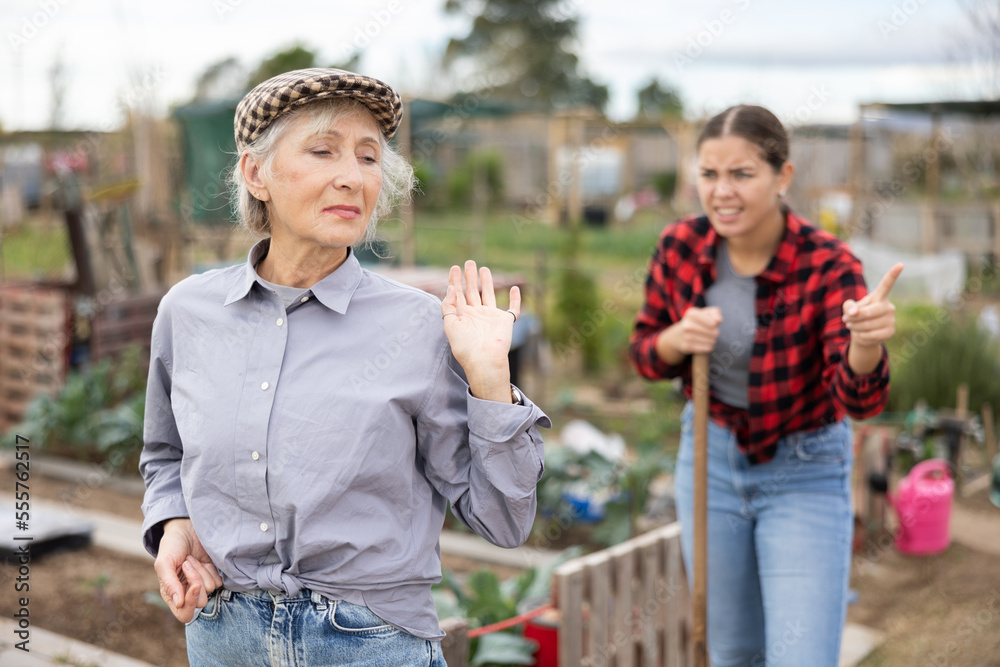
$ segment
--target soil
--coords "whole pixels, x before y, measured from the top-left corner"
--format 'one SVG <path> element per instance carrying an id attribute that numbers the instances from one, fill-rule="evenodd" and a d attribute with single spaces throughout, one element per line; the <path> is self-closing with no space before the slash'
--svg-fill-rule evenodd
<path id="1" fill-rule="evenodd" d="M 862 663 L 860 667 L 949 667 L 1000 666 L 1000 510 L 991 503 L 986 489 L 967 497 L 955 496 L 952 518 L 962 512 L 967 545 L 956 532 L 957 521 L 952 522 L 952 543 L 943 553 L 929 556 L 903 556 L 893 547 L 891 522 L 888 530 L 869 541 L 855 554 L 850 587 L 858 593 L 858 601 L 849 607 L 848 620 L 886 633 L 886 641 Z"/>
<path id="2" fill-rule="evenodd" d="M 886 642 L 862 663 L 862 667 L 1000 666 L 1000 555 L 976 550 L 955 542 L 941 555 L 926 557 L 903 557 L 894 549 L 888 532 L 856 552 L 851 585 L 858 599 L 849 609 L 848 620 L 885 632 Z M 146 594 L 157 592 L 157 582 L 150 560 L 126 557 L 103 548 L 91 548 L 53 553 L 31 563 L 31 621 L 41 627 L 164 667 L 180 667 L 187 664 L 183 628 L 164 607 L 146 602 Z M 139 498 L 99 488 L 91 489 L 34 475 L 30 485 L 34 497 L 68 501 L 80 507 L 110 513 L 140 521 Z M 956 497 L 955 502 L 976 517 L 984 531 L 1000 536 L 1000 511 L 989 502 L 984 491 L 969 498 Z M 457 572 L 468 572 L 483 565 L 466 559 L 446 558 L 445 566 Z M 10 471 L 1 471 L 0 493 L 12 493 L 13 481 Z M 14 596 L 0 595 L 0 614 L 10 618 Z M 11 565 L 0 566 L 0 585 L 6 589 L 15 571 Z M 517 573 L 511 569 L 493 568 L 502 579 Z"/>

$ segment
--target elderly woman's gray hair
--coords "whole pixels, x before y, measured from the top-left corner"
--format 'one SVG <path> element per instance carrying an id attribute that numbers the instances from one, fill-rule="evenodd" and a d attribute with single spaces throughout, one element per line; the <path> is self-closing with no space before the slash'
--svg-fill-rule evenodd
<path id="1" fill-rule="evenodd" d="M 244 180 L 239 164 L 246 153 L 261 165 L 261 172 L 268 177 L 277 146 L 294 120 L 304 115 L 309 119 L 310 132 L 320 133 L 345 118 L 359 113 L 373 115 L 365 106 L 350 98 L 337 98 L 312 102 L 284 113 L 265 129 L 262 134 L 238 153 L 235 166 L 230 175 L 230 187 L 239 224 L 255 235 L 265 237 L 270 235 L 270 223 L 266 204 L 252 195 Z M 397 206 L 408 201 L 415 183 L 413 169 L 406 159 L 394 150 L 380 131 L 382 184 L 375 209 L 369 221 L 362 241 L 369 245 L 376 237 L 377 223 L 384 218 Z"/>

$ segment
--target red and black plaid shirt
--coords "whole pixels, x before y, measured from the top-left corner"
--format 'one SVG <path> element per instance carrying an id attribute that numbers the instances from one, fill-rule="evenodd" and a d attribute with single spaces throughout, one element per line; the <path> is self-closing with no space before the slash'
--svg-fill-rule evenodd
<path id="1" fill-rule="evenodd" d="M 756 327 L 749 368 L 747 409 L 738 409 L 711 398 L 711 418 L 735 430 L 741 450 L 753 464 L 772 460 L 778 440 L 792 433 L 809 430 L 840 420 L 846 414 L 856 419 L 870 418 L 883 410 L 889 391 L 888 364 L 884 349 L 881 361 L 871 374 L 859 376 L 847 364 L 848 331 L 841 319 L 843 302 L 849 299 L 859 300 L 867 294 L 860 262 L 844 243 L 788 211 L 785 235 L 769 265 L 756 279 Z M 630 344 L 630 358 L 640 374 L 650 380 L 683 376 L 685 395 L 691 396 L 691 357 L 676 365 L 666 364 L 655 352 L 656 335 L 679 320 L 689 307 L 705 307 L 705 293 L 716 277 L 715 261 L 718 236 L 705 216 L 686 218 L 666 227 L 651 261 L 643 308 L 639 312 Z"/>

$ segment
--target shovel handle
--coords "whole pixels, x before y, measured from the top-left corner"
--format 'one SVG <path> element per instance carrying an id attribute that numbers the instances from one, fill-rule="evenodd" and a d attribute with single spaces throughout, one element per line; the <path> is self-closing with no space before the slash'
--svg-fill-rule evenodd
<path id="1" fill-rule="evenodd" d="M 694 575 L 692 608 L 693 614 L 692 641 L 694 667 L 708 667 L 707 654 L 707 466 L 709 399 L 709 359 L 706 353 L 693 354 L 692 367 L 692 396 L 694 404 L 694 533 Z"/>

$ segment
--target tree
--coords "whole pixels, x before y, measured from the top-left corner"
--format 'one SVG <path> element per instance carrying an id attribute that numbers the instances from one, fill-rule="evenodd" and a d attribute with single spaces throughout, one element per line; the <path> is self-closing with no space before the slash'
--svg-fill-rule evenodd
<path id="1" fill-rule="evenodd" d="M 64 118 L 67 83 L 67 73 L 61 47 L 57 52 L 53 64 L 49 71 L 49 80 L 52 104 L 49 127 L 54 130 L 62 128 Z"/>
<path id="2" fill-rule="evenodd" d="M 674 88 L 662 84 L 655 76 L 648 85 L 638 91 L 638 116 L 647 118 L 680 117 L 683 111 L 683 104 L 678 93 Z"/>
<path id="3" fill-rule="evenodd" d="M 239 98 L 259 83 L 284 72 L 299 69 L 315 67 L 317 59 L 316 53 L 298 43 L 263 60 L 249 76 L 247 70 L 235 56 L 230 56 L 208 66 L 199 76 L 196 82 L 193 101 L 198 102 Z M 343 63 L 330 65 L 333 68 L 356 71 L 361 55 L 359 51 Z"/>
<path id="4" fill-rule="evenodd" d="M 608 100 L 608 87 L 595 82 L 580 72 L 579 58 L 573 51 L 577 40 L 578 20 L 569 14 L 569 8 L 563 0 L 446 0 L 445 11 L 451 14 L 466 14 L 472 18 L 472 25 L 467 36 L 450 39 L 443 60 L 444 67 L 451 72 L 469 71 L 466 66 L 479 73 L 490 73 L 471 86 L 472 92 L 507 101 L 528 103 L 532 106 L 551 107 L 589 106 L 602 111 Z"/>
<path id="5" fill-rule="evenodd" d="M 315 52 L 297 43 L 291 47 L 279 52 L 272 56 L 263 60 L 249 78 L 246 87 L 249 90 L 266 80 L 288 71 L 316 67 L 316 56 Z"/>
<path id="6" fill-rule="evenodd" d="M 1000 0 L 958 0 L 969 26 L 970 32 L 959 37 L 956 41 L 956 59 L 971 65 L 981 99 L 994 100 L 1000 97 Z"/>
<path id="7" fill-rule="evenodd" d="M 231 56 L 209 66 L 199 77 L 196 83 L 194 101 L 202 101 L 238 98 L 246 92 L 245 86 L 247 79 L 246 69 L 241 65 L 236 57 Z"/>

